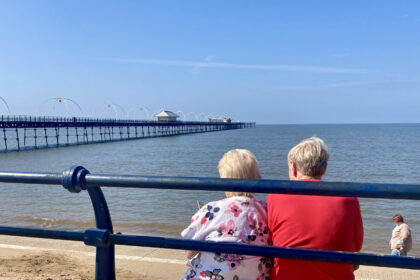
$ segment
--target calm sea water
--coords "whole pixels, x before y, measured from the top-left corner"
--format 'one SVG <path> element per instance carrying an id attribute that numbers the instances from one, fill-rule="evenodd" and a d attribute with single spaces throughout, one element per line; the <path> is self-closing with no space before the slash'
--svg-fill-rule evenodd
<path id="1" fill-rule="evenodd" d="M 420 124 L 366 125 L 259 125 L 255 128 L 160 138 L 20 152 L 1 154 L 0 171 L 59 172 L 75 164 L 84 166 L 93 173 L 217 177 L 217 163 L 225 152 L 234 148 L 245 148 L 253 151 L 259 161 L 262 177 L 268 179 L 287 179 L 287 152 L 302 139 L 316 135 L 324 139 L 329 147 L 331 155 L 325 181 L 343 181 L 389 183 L 407 183 L 420 184 Z M 188 225 L 191 216 L 196 210 L 196 200 L 207 201 L 221 199 L 224 194 L 219 192 L 200 192 L 105 188 L 104 192 L 108 202 L 116 231 L 134 234 L 148 234 L 177 237 L 182 229 Z M 58 186 L 0 184 L 0 225 L 38 227 L 80 230 L 94 226 L 93 212 L 87 193 L 72 194 Z M 420 256 L 420 202 L 403 200 L 360 199 L 365 229 L 365 241 L 362 251 L 388 253 L 388 240 L 394 226 L 390 218 L 396 213 L 401 213 L 412 228 L 414 241 L 413 255 Z"/>

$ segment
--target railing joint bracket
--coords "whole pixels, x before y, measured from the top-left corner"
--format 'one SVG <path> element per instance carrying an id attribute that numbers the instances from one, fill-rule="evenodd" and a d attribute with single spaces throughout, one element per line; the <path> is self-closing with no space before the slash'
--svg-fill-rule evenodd
<path id="1" fill-rule="evenodd" d="M 91 229 L 86 229 L 84 235 L 84 243 L 89 246 L 102 247 L 107 247 L 111 244 L 107 241 L 109 240 L 110 231 L 96 228 L 89 228 Z"/>
<path id="2" fill-rule="evenodd" d="M 84 179 L 87 174 L 90 174 L 90 172 L 82 166 L 73 166 L 68 169 L 62 172 L 62 183 L 63 187 L 67 189 L 69 191 L 74 193 L 78 193 L 82 190 L 86 190 L 87 189 L 85 185 L 84 184 Z"/>

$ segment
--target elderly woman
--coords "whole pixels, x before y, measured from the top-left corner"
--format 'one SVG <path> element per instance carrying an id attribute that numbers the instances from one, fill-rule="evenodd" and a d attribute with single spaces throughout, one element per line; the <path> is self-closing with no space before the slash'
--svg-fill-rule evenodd
<path id="1" fill-rule="evenodd" d="M 363 238 L 363 226 L 358 198 L 349 197 L 339 197 L 308 195 L 271 194 L 267 197 L 268 209 L 268 223 L 273 239 L 274 246 L 356 252 L 361 250 Z M 276 258 L 271 274 L 271 280 L 283 279 L 294 280 L 308 279 L 315 280 L 353 280 L 355 266 L 348 264 L 337 264 L 322 262 Z M 326 171 L 329 157 L 328 149 L 323 140 L 317 137 L 313 137 L 303 140 L 291 149 L 288 155 L 289 179 L 299 181 L 310 181 L 319 182 Z"/>
<path id="2" fill-rule="evenodd" d="M 181 234 L 183 238 L 195 240 L 207 240 L 219 242 L 234 242 L 257 245 L 267 245 L 271 242 L 267 226 L 267 218 L 266 205 L 261 201 L 253 197 L 250 193 L 240 192 L 226 192 L 226 198 L 221 200 L 207 203 L 192 217 L 191 223 Z M 260 257 L 204 252 L 187 251 L 188 265 L 191 267 L 183 279 L 213 279 L 220 280 L 224 279 L 235 280 L 262 280 L 269 279 L 271 264 L 269 259 Z M 260 179 L 257 160 L 249 150 L 236 149 L 225 153 L 218 165 L 220 178 Z"/>
<path id="3" fill-rule="evenodd" d="M 411 230 L 410 230 L 409 226 L 405 223 L 402 215 L 398 214 L 393 216 L 392 220 L 396 225 L 392 232 L 390 243 L 389 241 L 392 252 L 390 253 L 394 256 L 407 256 L 407 252 L 411 250 L 412 244 Z"/>

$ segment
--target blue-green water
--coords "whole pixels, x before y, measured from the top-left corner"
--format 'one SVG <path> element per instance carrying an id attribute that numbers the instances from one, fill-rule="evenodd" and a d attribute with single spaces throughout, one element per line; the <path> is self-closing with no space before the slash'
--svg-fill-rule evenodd
<path id="1" fill-rule="evenodd" d="M 316 135 L 324 139 L 329 147 L 331 155 L 325 181 L 338 181 L 401 183 L 420 184 L 420 124 L 373 124 L 369 125 L 259 125 L 255 128 L 170 137 L 99 144 L 1 154 L 0 170 L 6 171 L 59 172 L 75 164 L 84 166 L 93 173 L 183 176 L 217 177 L 217 164 L 224 152 L 234 148 L 243 148 L 251 150 L 259 160 L 262 177 L 268 179 L 287 179 L 287 152 L 302 139 Z M 206 201 L 221 199 L 224 193 L 105 188 L 104 192 L 108 202 L 116 231 L 137 234 L 151 234 L 165 236 L 176 236 L 187 225 L 196 208 L 196 200 Z M 94 218 L 87 193 L 72 194 L 58 186 L 22 185 L 0 184 L 0 224 L 14 226 L 41 227 L 81 230 L 94 225 Z M 412 228 L 414 241 L 413 255 L 420 255 L 420 215 L 420 202 L 402 200 L 360 199 L 365 228 L 364 251 L 388 253 L 388 240 L 394 226 L 390 218 L 396 213 L 401 213 Z"/>

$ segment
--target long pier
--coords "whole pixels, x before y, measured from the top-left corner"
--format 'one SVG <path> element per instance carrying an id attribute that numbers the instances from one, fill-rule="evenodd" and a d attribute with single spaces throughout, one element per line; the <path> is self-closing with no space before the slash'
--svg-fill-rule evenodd
<path id="1" fill-rule="evenodd" d="M 1 116 L 0 121 L 0 152 L 6 152 L 45 148 L 119 141 L 156 137 L 161 137 L 217 131 L 255 127 L 255 123 L 249 122 L 210 122 L 188 121 L 179 121 L 167 122 L 147 120 L 131 120 L 109 119 L 50 117 L 27 116 Z"/>

